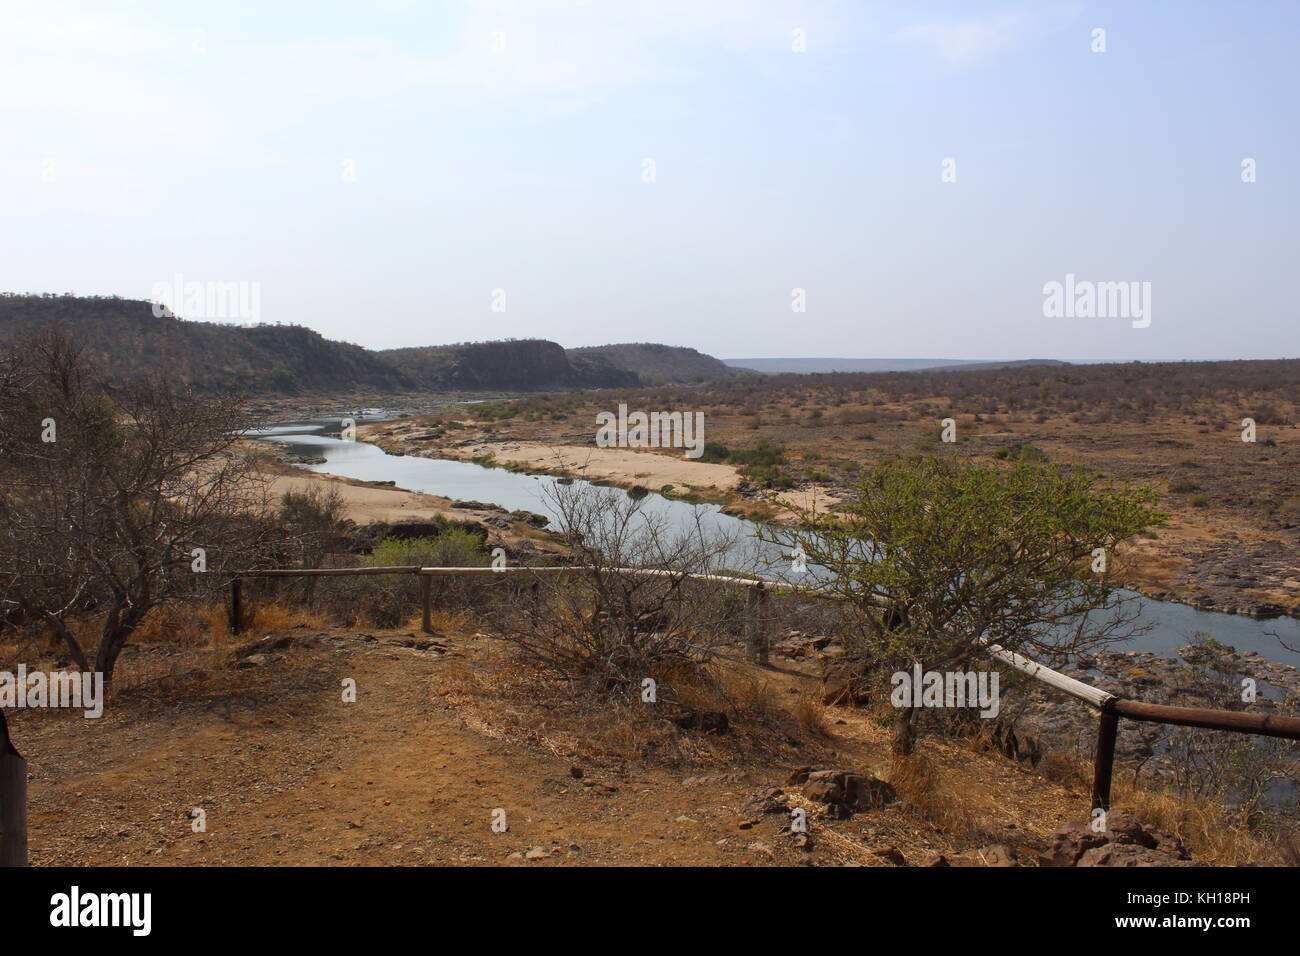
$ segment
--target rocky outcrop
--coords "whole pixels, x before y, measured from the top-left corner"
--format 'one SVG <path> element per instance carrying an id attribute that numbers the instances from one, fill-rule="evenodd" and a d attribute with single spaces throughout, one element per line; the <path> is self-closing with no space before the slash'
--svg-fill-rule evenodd
<path id="1" fill-rule="evenodd" d="M 1188 852 L 1176 837 L 1141 825 L 1128 811 L 1116 810 L 1106 814 L 1104 829 L 1097 830 L 1087 823 L 1076 821 L 1063 826 L 1052 835 L 1048 849 L 1039 858 L 1040 866 L 1069 867 L 1116 866 L 1123 867 L 1193 866 Z"/>

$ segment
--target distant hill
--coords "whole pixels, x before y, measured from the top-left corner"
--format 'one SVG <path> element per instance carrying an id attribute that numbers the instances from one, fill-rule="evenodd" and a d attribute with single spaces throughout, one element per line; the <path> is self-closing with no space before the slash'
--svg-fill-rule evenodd
<path id="1" fill-rule="evenodd" d="M 385 350 L 374 353 L 389 362 L 420 389 L 491 390 L 521 391 L 632 387 L 643 384 L 636 372 L 618 367 L 597 355 L 586 356 L 576 362 L 558 343 L 545 340 L 513 340 L 505 341 Z"/>
<path id="2" fill-rule="evenodd" d="M 767 374 L 813 374 L 839 372 L 883 372 L 929 370 L 944 368 L 978 369 L 985 368 L 1005 368 L 1026 365 L 1060 365 L 1068 363 L 1047 359 L 1034 359 L 1007 361 L 991 361 L 940 359 L 823 358 L 755 358 L 751 359 L 729 359 L 721 360 L 728 366 L 739 369 L 747 369 Z"/>
<path id="3" fill-rule="evenodd" d="M 325 392 L 333 390 L 405 390 L 414 386 L 392 364 L 360 346 L 332 341 L 303 326 L 244 327 L 155 316 L 151 302 L 127 299 L 0 295 L 0 341 L 55 324 L 73 336 L 109 380 L 126 380 L 144 374 L 165 371 L 180 381 L 210 392 L 239 387 L 254 393 L 291 394 Z"/>
<path id="4" fill-rule="evenodd" d="M 353 344 L 331 340 L 306 327 L 273 325 L 244 326 L 183 320 L 168 315 L 154 316 L 152 302 L 117 298 L 0 294 L 0 343 L 53 324 L 75 336 L 107 379 L 122 381 L 163 370 L 180 381 L 209 392 L 238 388 L 256 395 L 326 394 L 365 391 L 394 392 L 451 390 L 520 391 L 634 387 L 654 383 L 690 383 L 738 374 L 716 359 L 695 351 L 651 344 L 624 345 L 568 350 L 547 340 L 502 341 L 373 351 Z"/>
<path id="5" fill-rule="evenodd" d="M 706 382 L 745 374 L 720 360 L 691 348 L 678 347 L 649 343 L 626 343 L 566 350 L 570 359 L 576 362 L 596 361 L 609 363 L 621 370 L 635 374 L 646 384 Z"/>

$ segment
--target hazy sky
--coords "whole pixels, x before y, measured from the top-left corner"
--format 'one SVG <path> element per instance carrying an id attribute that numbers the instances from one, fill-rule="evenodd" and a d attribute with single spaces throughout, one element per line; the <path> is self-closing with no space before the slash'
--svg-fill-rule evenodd
<path id="1" fill-rule="evenodd" d="M 149 296 L 158 281 L 258 282 L 261 320 L 300 323 L 371 348 L 538 335 L 572 346 L 636 340 L 688 345 L 723 357 L 790 356 L 1123 359 L 1300 357 L 1297 288 L 1300 209 L 1300 2 L 843 3 L 787 0 L 607 0 L 603 2 L 84 2 L 0 0 L 0 289 Z M 1044 283 L 1077 280 L 1150 282 L 1149 320 L 1044 316 Z M 793 289 L 805 290 L 806 312 L 792 312 Z M 1256 182 L 1242 182 L 1244 159 L 1254 160 Z"/>

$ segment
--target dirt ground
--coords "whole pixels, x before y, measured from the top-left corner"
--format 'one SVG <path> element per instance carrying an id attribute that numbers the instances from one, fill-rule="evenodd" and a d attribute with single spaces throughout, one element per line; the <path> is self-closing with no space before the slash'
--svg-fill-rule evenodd
<path id="1" fill-rule="evenodd" d="M 121 671 L 164 675 L 124 684 L 99 721 L 66 712 L 11 711 L 13 739 L 30 764 L 31 863 L 45 865 L 888 865 L 891 847 L 915 866 L 942 852 L 957 864 L 980 865 L 980 848 L 1005 843 L 1029 863 L 1058 824 L 1083 815 L 1087 799 L 997 755 L 976 752 L 957 742 L 926 740 L 922 751 L 948 789 L 962 794 L 956 817 L 904 803 L 834 821 L 809 802 L 812 848 L 800 848 L 781 830 L 788 817 L 741 812 L 746 799 L 767 786 L 781 787 L 793 766 L 890 773 L 886 732 L 862 711 L 828 708 L 825 735 L 782 740 L 765 756 L 744 758 L 704 736 L 674 729 L 674 760 L 635 761 L 620 753 L 607 726 L 595 734 L 562 706 L 500 692 L 517 674 L 499 641 L 465 628 L 429 636 L 414 628 L 369 631 L 301 625 L 254 637 L 264 642 L 241 657 L 218 645 L 182 662 L 164 645 L 128 649 Z M 816 691 L 812 677 L 784 664 L 753 673 L 779 703 Z M 356 680 L 356 702 L 343 702 L 346 679 Z M 493 832 L 493 813 L 504 810 L 507 831 Z M 194 832 L 195 810 L 202 810 L 206 832 Z M 786 787 L 794 805 L 800 805 L 799 787 Z"/>

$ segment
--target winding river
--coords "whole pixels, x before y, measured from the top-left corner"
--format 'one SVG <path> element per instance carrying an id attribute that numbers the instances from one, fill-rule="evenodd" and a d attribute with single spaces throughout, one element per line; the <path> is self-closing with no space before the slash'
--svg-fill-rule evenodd
<path id="1" fill-rule="evenodd" d="M 557 478 L 543 475 L 530 475 L 453 460 L 392 455 L 367 442 L 342 440 L 327 433 L 339 429 L 338 421 L 312 421 L 279 425 L 254 433 L 261 439 L 283 443 L 290 454 L 323 459 L 325 463 L 301 467 L 363 481 L 392 481 L 400 488 L 452 498 L 488 502 L 512 510 L 525 510 L 556 518 L 544 492 L 555 485 Z M 1300 620 L 1291 617 L 1266 620 L 1193 608 L 1182 604 L 1132 595 L 1139 604 L 1142 622 L 1151 629 L 1121 646 L 1173 656 L 1199 632 L 1206 633 L 1241 652 L 1255 650 L 1268 659 L 1300 666 L 1300 655 L 1286 649 L 1279 640 L 1300 648 Z M 728 564 L 738 569 L 774 551 L 752 538 L 753 523 L 721 513 L 717 505 L 694 505 L 650 493 L 642 504 L 647 514 L 666 517 L 683 528 L 693 525 L 698 511 L 703 527 L 749 541 L 747 552 Z"/>

